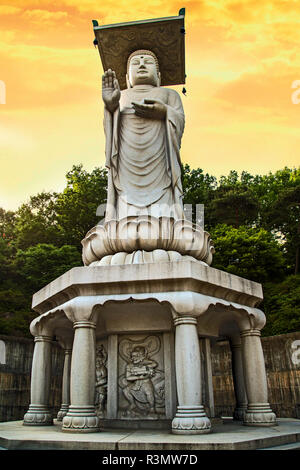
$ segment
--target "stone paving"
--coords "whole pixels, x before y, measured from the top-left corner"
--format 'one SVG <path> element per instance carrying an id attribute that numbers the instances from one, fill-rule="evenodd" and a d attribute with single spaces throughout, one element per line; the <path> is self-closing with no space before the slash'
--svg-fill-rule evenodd
<path id="1" fill-rule="evenodd" d="M 240 422 L 216 420 L 213 424 L 213 433 L 200 435 L 174 435 L 168 430 L 135 430 L 121 429 L 107 430 L 95 433 L 73 433 L 61 432 L 61 425 L 56 422 L 54 426 L 44 426 L 23 427 L 22 421 L 0 423 L 0 446 L 6 449 L 13 450 L 114 450 L 124 451 L 139 450 L 147 450 L 151 451 L 162 450 L 176 450 L 180 451 L 201 450 L 251 450 L 284 446 L 288 448 L 295 448 L 300 442 L 300 420 L 283 418 L 278 420 L 279 425 L 271 427 L 253 427 L 243 426 Z"/>

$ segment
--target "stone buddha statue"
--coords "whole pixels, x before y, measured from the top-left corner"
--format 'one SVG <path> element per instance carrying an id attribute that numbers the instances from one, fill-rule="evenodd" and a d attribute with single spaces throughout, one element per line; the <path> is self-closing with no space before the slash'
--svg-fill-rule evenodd
<path id="1" fill-rule="evenodd" d="M 178 220 L 183 218 L 181 174 L 179 149 L 184 128 L 184 112 L 179 94 L 175 90 L 160 87 L 160 76 L 158 60 L 153 52 L 146 50 L 137 50 L 129 56 L 127 64 L 127 89 L 120 91 L 119 84 L 114 71 L 109 69 L 104 73 L 102 81 L 102 95 L 105 106 L 104 125 L 106 136 L 106 165 L 109 170 L 109 181 L 106 220 L 114 219 L 118 220 L 129 216 L 150 215 L 156 217 L 167 216 Z"/>
<path id="2" fill-rule="evenodd" d="M 127 88 L 121 91 L 115 71 L 107 69 L 102 78 L 102 95 L 104 103 L 104 126 L 106 141 L 106 166 L 108 170 L 108 188 L 105 221 L 90 230 L 82 241 L 83 249 L 83 260 L 85 265 L 122 264 L 180 260 L 184 256 L 189 256 L 210 265 L 214 250 L 208 233 L 191 221 L 185 219 L 182 200 L 180 148 L 185 122 L 184 112 L 179 94 L 174 90 L 160 86 L 161 77 L 158 60 L 155 54 L 149 50 L 137 50 L 128 57 L 126 78 Z"/>

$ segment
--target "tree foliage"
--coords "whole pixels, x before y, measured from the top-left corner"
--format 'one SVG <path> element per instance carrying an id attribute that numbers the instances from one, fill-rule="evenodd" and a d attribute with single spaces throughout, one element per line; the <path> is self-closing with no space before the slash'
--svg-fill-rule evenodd
<path id="1" fill-rule="evenodd" d="M 264 335 L 274 335 L 283 333 L 288 333 L 296 331 L 300 331 L 300 274 L 296 275 L 290 275 L 280 283 L 267 283 L 264 287 L 264 293 L 265 297 L 264 302 L 264 308 L 267 319 L 266 325 L 264 329 Z"/>
<path id="2" fill-rule="evenodd" d="M 96 215 L 98 206 L 105 203 L 107 199 L 107 172 L 105 169 L 97 168 L 90 173 L 82 169 L 82 165 L 74 166 L 71 171 L 66 174 L 67 185 L 63 192 L 58 195 L 55 208 L 56 212 L 56 218 L 62 237 L 63 243 L 76 246 L 81 250 L 81 242 L 88 230 L 97 224 L 100 218 Z"/>
<path id="3" fill-rule="evenodd" d="M 57 221 L 56 212 L 56 202 L 57 194 L 44 192 L 35 196 L 31 196 L 29 202 L 22 204 L 15 214 L 15 230 L 13 240 L 14 247 L 24 250 L 39 243 L 52 243 L 56 245 L 60 245 L 60 232 Z"/>
<path id="4" fill-rule="evenodd" d="M 15 267 L 21 277 L 22 276 L 27 281 L 28 285 L 34 291 L 39 289 L 61 275 L 65 272 L 73 267 L 80 266 L 82 263 L 81 256 L 75 246 L 64 245 L 61 247 L 57 247 L 51 244 L 38 244 L 25 250 L 18 250 L 14 262 Z"/>
<path id="5" fill-rule="evenodd" d="M 284 275 L 284 257 L 279 245 L 271 233 L 262 228 L 250 228 L 243 226 L 237 228 L 223 224 L 215 227 L 211 232 L 216 251 L 213 261 L 213 267 L 219 269 L 223 269 L 233 274 L 258 282 L 265 282 L 274 279 L 282 279 Z"/>

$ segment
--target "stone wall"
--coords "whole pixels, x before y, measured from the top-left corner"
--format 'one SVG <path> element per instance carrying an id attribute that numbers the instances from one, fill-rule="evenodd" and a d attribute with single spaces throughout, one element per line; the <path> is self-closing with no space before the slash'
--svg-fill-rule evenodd
<path id="1" fill-rule="evenodd" d="M 0 335 L 0 421 L 10 421 L 23 419 L 23 417 L 28 408 L 30 401 L 30 378 L 34 344 L 33 340 L 29 339 Z M 51 403 L 56 413 L 60 407 L 61 397 L 61 390 L 63 359 L 63 352 L 57 343 L 53 342 L 52 355 L 52 371 L 51 394 Z"/>
<path id="2" fill-rule="evenodd" d="M 274 412 L 280 417 L 287 417 L 300 418 L 299 412 L 300 396 L 300 332 L 262 338 L 262 345 L 265 359 L 267 375 L 269 395 L 269 401 Z M 227 341 L 221 341 L 212 345 L 212 360 L 213 382 L 215 406 L 215 416 L 232 416 L 235 402 L 231 369 L 231 354 L 229 345 Z"/>
<path id="3" fill-rule="evenodd" d="M 278 417 L 300 417 L 299 413 L 300 395 L 300 332 L 263 338 L 262 342 L 266 364 L 269 392 L 269 400 L 273 409 Z M 34 343 L 33 340 L 0 335 L 0 421 L 22 420 L 30 402 L 30 376 Z M 212 345 L 212 363 L 215 409 L 215 416 L 232 416 L 235 403 L 231 370 L 231 355 L 228 342 L 222 341 Z M 60 407 L 63 360 L 63 352 L 57 343 L 53 341 L 52 358 L 51 405 L 56 413 Z"/>
<path id="4" fill-rule="evenodd" d="M 231 353 L 228 341 L 222 341 L 211 344 L 211 359 L 212 365 L 213 385 L 214 407 L 214 413 L 216 417 L 223 416 L 232 416 L 235 405 L 235 398 L 233 386 L 233 381 L 231 367 Z"/>

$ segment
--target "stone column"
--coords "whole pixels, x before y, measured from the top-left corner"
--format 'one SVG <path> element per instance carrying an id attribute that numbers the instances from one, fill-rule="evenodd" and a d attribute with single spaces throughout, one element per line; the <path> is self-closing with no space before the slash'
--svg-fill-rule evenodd
<path id="1" fill-rule="evenodd" d="M 261 334 L 259 329 L 248 329 L 241 332 L 243 364 L 246 393 L 247 393 L 248 403 L 244 419 L 244 424 L 250 426 L 274 426 L 276 423 L 276 416 L 272 411 L 268 402 L 267 380 L 266 375 L 264 357 L 260 338 Z"/>
<path id="2" fill-rule="evenodd" d="M 35 338 L 35 343 L 32 366 L 31 383 L 31 402 L 28 410 L 24 417 L 23 425 L 39 426 L 44 425 L 53 425 L 52 413 L 49 407 L 49 400 L 51 377 L 51 348 L 52 336 L 44 335 L 37 335 Z"/>
<path id="3" fill-rule="evenodd" d="M 247 398 L 244 381 L 243 363 L 241 341 L 240 337 L 230 338 L 230 344 L 232 356 L 232 370 L 235 396 L 236 400 L 236 405 L 233 416 L 235 420 L 243 421 L 245 413 L 247 409 Z"/>
<path id="4" fill-rule="evenodd" d="M 96 325 L 93 321 L 75 321 L 73 324 L 75 330 L 71 366 L 71 403 L 67 414 L 63 419 L 62 431 L 85 432 L 94 432 L 99 431 L 99 419 L 95 412 L 95 332 Z"/>
<path id="5" fill-rule="evenodd" d="M 176 329 L 175 336 L 175 356 L 176 378 L 178 402 L 177 412 L 172 422 L 172 432 L 175 434 L 200 434 L 210 432 L 211 424 L 205 413 L 204 408 L 201 402 L 201 369 L 200 352 L 196 318 L 188 316 L 177 317 L 174 321 Z"/>
<path id="6" fill-rule="evenodd" d="M 118 335 L 110 335 L 108 338 L 108 351 L 107 374 L 108 372 L 107 381 L 107 419 L 117 419 L 118 413 L 118 350 Z"/>
<path id="7" fill-rule="evenodd" d="M 64 360 L 63 377 L 62 384 L 62 402 L 61 407 L 57 415 L 57 421 L 62 421 L 64 417 L 67 413 L 69 409 L 70 401 L 70 381 L 71 365 L 72 349 L 67 347 L 64 351 L 65 355 Z"/>

